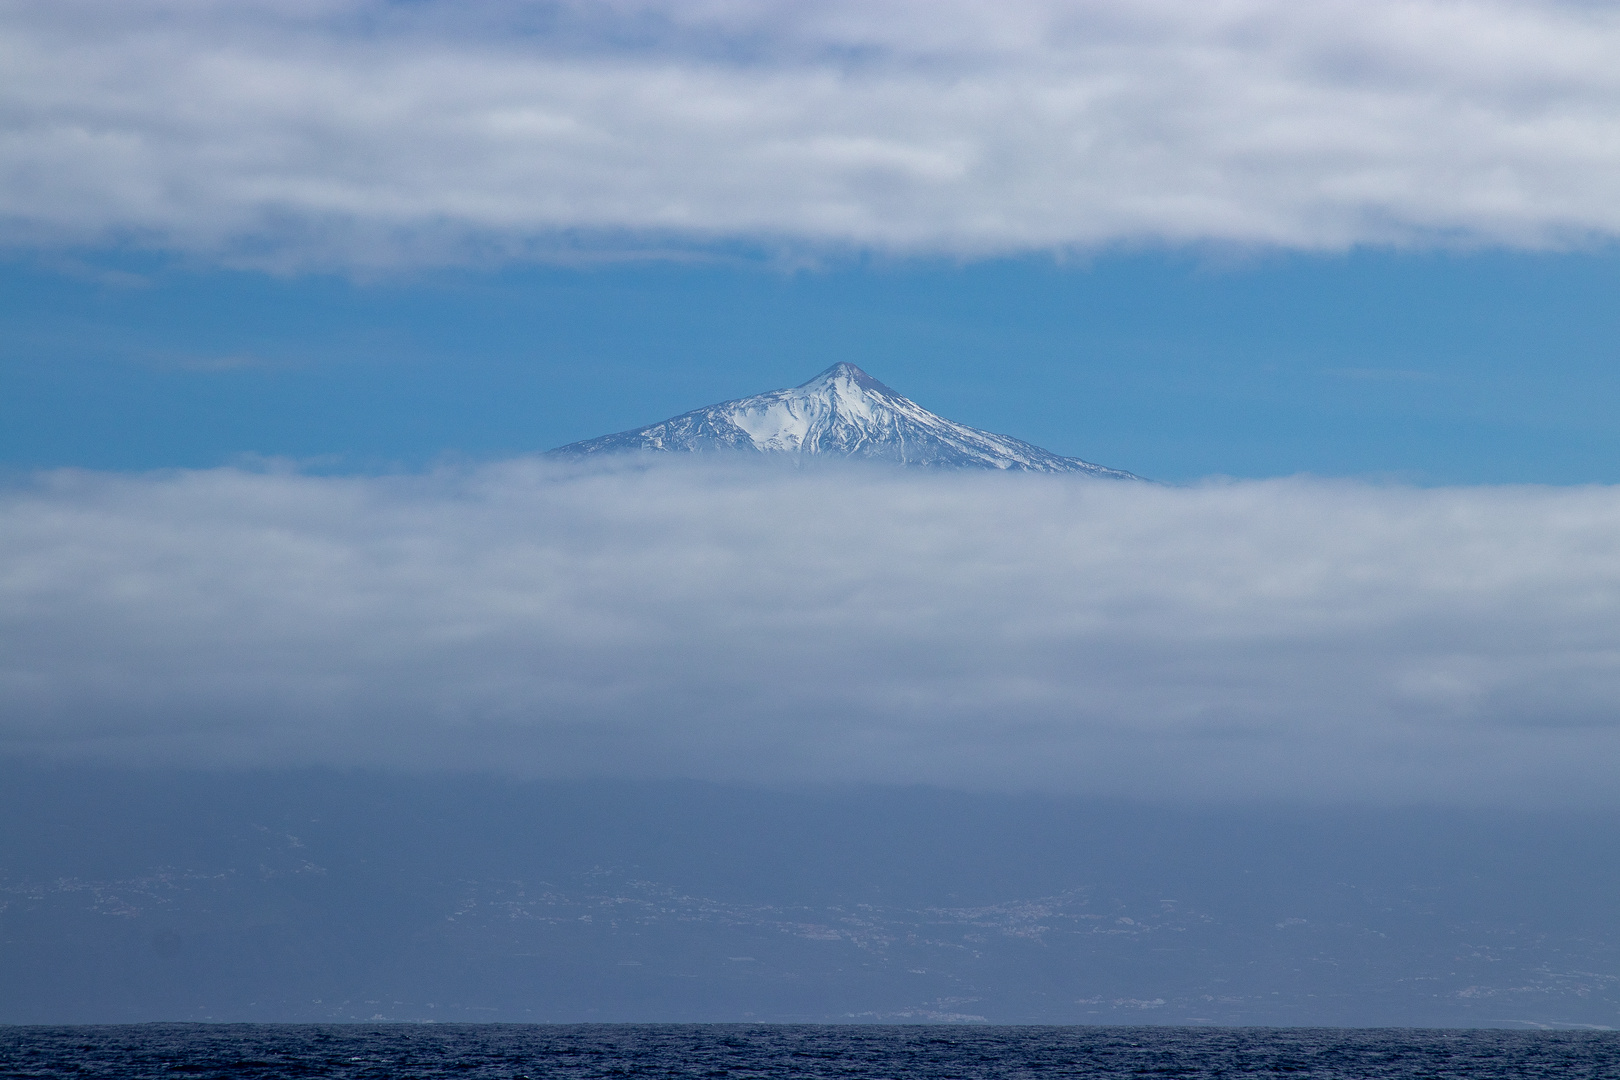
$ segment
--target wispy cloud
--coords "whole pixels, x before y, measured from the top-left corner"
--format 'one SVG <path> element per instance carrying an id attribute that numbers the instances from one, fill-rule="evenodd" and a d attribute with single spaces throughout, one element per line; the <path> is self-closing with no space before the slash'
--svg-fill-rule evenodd
<path id="1" fill-rule="evenodd" d="M 332 478 L 222 470 L 142 476 L 56 472 L 5 495 L 0 510 L 0 741 L 6 754 L 111 757 L 121 761 L 356 763 L 407 768 L 489 768 L 550 775 L 667 775 L 755 781 L 863 780 L 1170 797 L 1262 797 L 1451 802 L 1612 801 L 1620 739 L 1620 492 L 1610 488 L 1422 490 L 1296 480 L 1176 488 L 1016 476 L 670 466 L 579 472 L 526 461 L 427 477 Z"/>
<path id="2" fill-rule="evenodd" d="M 370 0 L 229 3 L 218 0 L 66 0 L 1 5 L 0 220 L 12 244 L 137 243 L 275 265 L 372 266 L 715 243 L 970 256 L 1127 243 L 1206 243 L 1336 250 L 1354 244 L 1564 246 L 1620 234 L 1620 13 L 1601 5 L 1505 0 L 1089 0 L 773 3 L 743 0 L 399 5 Z"/>
<path id="3" fill-rule="evenodd" d="M 164 369 L 202 373 L 217 373 L 264 369 L 293 366 L 244 353 L 207 356 L 197 355 L 168 357 L 155 361 L 153 366 Z"/>

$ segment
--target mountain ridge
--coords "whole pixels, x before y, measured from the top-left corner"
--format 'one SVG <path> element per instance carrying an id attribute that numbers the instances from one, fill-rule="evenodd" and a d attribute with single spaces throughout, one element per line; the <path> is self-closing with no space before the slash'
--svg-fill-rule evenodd
<path id="1" fill-rule="evenodd" d="M 986 468 L 1007 471 L 1083 474 L 1114 479 L 1141 480 L 1134 474 L 1054 453 L 1019 439 L 959 424 L 932 413 L 850 363 L 837 363 L 797 386 L 705 406 L 647 426 L 569 444 L 547 452 L 552 455 L 577 457 L 636 451 L 686 453 L 731 452 L 836 457 L 884 461 L 924 468 Z"/>

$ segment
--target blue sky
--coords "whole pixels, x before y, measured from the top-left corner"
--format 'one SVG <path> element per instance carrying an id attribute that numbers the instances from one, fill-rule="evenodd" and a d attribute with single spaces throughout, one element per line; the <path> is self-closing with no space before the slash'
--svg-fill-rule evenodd
<path id="1" fill-rule="evenodd" d="M 330 1016 L 346 985 L 368 1010 L 409 997 L 326 936 L 393 934 L 371 915 L 402 904 L 440 928 L 420 1002 L 484 1004 L 507 977 L 588 1001 L 592 978 L 546 976 L 563 921 L 500 890 L 561 896 L 521 815 L 493 826 L 489 923 L 462 921 L 469 881 L 445 871 L 406 814 L 383 831 L 334 813 L 333 891 L 291 894 L 285 859 L 325 875 L 299 837 L 325 789 L 376 808 L 368 773 L 444 836 L 502 815 L 479 794 L 493 777 L 526 801 L 556 782 L 589 796 L 541 816 L 581 864 L 653 881 L 598 824 L 666 843 L 658 802 L 622 818 L 623 791 L 748 791 L 725 815 L 870 859 L 926 885 L 904 835 L 875 845 L 863 790 L 901 791 L 951 862 L 977 859 L 931 805 L 958 805 L 1019 864 L 1112 912 L 1087 851 L 1100 834 L 1126 852 L 1156 912 L 1202 851 L 1233 874 L 1197 887 L 1241 902 L 1254 931 L 1192 942 L 1211 958 L 1273 956 L 1243 1022 L 1611 1021 L 1613 943 L 1585 931 L 1614 899 L 1575 854 L 1591 820 L 1620 820 L 1620 7 L 1578 0 L 0 0 L 0 773 L 57 790 L 80 824 L 23 815 L 68 871 L 4 859 L 12 954 L 80 1005 L 131 986 L 130 1018 Z M 806 379 L 850 361 L 943 416 L 1166 483 L 722 455 L 558 459 L 537 452 Z M 687 955 L 755 956 L 755 921 L 693 899 L 737 934 L 667 939 L 672 966 L 621 967 L 643 924 L 585 930 L 579 972 L 640 970 L 660 996 L 593 1017 L 682 1018 Z M 1098 989 L 1088 960 L 1047 981 L 1018 922 L 1011 983 L 1136 1023 L 1179 991 Z M 707 814 L 673 849 L 714 855 L 716 889 L 755 891 L 762 865 Z M 248 807 L 172 833 L 175 783 L 204 803 L 259 784 L 289 825 Z M 264 910 L 305 933 L 297 995 L 265 974 Z M 952 974 L 926 1011 L 870 1014 L 835 983 L 833 1015 L 952 1016 L 972 992 Z M 1479 889 L 1522 917 L 1474 951 L 1459 967 L 1454 944 L 1480 927 Z M 1421 821 L 1478 855 L 1447 870 L 1402 834 Z M 909 982 L 918 973 L 886 946 L 839 954 L 817 954 Z M 207 1005 L 196 957 L 216 958 L 250 1006 Z M 976 862 L 1005 912 L 1057 910 Z M 387 894 L 353 891 L 340 860 L 364 848 Z M 1569 851 L 1538 862 L 1498 837 L 1569 835 Z M 1145 936 L 1131 973 L 1193 969 Z M 169 841 L 236 851 L 228 864 L 173 864 Z M 1451 1011 L 1392 1013 L 1394 978 Z M 1028 795 L 1130 809 L 1057 819 Z M 162 1006 L 149 973 L 168 956 L 184 1005 Z M 1365 823 L 1366 857 L 1346 853 L 1338 815 Z M 781 811 L 809 788 L 839 815 Z M 1419 912 L 1412 937 L 1386 936 L 1388 911 Z M 1010 1012 L 1005 1019 L 1100 1019 L 1097 1012 Z M 96 923 L 36 920 L 94 902 Z M 1268 1011 L 1315 986 L 1316 1012 Z M 382 973 L 411 962 L 390 937 Z M 1372 933 L 1396 966 L 1366 960 Z M 935 889 L 928 912 L 967 902 Z"/>
<path id="2" fill-rule="evenodd" d="M 1613 421 L 1620 257 L 1620 10 L 1570 0 L 892 0 L 443 0 L 66 0 L 0 7 L 0 466 L 0 753 L 188 763 L 313 763 L 782 782 L 860 780 L 1163 797 L 1612 803 L 1620 679 L 1611 615 L 1620 603 L 1620 439 Z M 1172 484 L 1097 487 L 1028 477 L 669 468 L 572 471 L 534 452 L 804 380 L 836 361 L 852 361 L 941 415 Z"/>
<path id="3" fill-rule="evenodd" d="M 5 10 L 8 169 L 0 177 L 3 324 L 0 459 L 11 465 L 142 469 L 284 455 L 323 469 L 411 469 L 446 455 L 488 460 L 652 421 L 680 410 L 799 381 L 837 359 L 853 360 L 942 414 L 1154 477 L 1351 475 L 1436 484 L 1615 481 L 1613 300 L 1620 275 L 1620 87 L 1611 62 L 1620 22 L 1606 7 L 1530 0 L 1225 5 L 1035 0 L 915 4 L 515 0 L 492 4 L 312 0 L 303 4 L 76 0 Z"/>
<path id="4" fill-rule="evenodd" d="M 1620 482 L 1620 435 L 1610 415 L 1620 392 L 1620 257 L 1608 250 L 1579 254 L 1354 252 L 1341 255 L 1267 253 L 1236 262 L 1187 253 L 1107 254 L 1069 265 L 1043 255 L 960 264 L 928 259 L 844 259 L 798 270 L 753 260 L 419 271 L 376 278 L 194 267 L 170 258 L 92 255 L 67 269 L 39 258 L 16 258 L 4 269 L 0 452 L 11 466 L 140 469 L 232 463 L 253 455 L 293 458 L 321 471 L 416 469 L 439 459 L 491 460 L 650 422 L 699 405 L 795 383 L 837 360 L 852 360 L 943 415 L 1168 481 L 1308 473 L 1436 484 Z"/>

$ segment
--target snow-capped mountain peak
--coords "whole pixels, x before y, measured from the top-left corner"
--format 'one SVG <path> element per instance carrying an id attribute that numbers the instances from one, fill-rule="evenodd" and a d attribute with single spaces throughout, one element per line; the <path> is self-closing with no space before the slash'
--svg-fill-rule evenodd
<path id="1" fill-rule="evenodd" d="M 874 459 L 919 466 L 1083 473 L 1132 480 L 1131 474 L 1058 455 L 1023 441 L 962 425 L 935 415 L 849 363 L 837 363 L 801 385 L 700 408 L 654 425 L 559 447 L 553 454 L 579 456 L 622 451 L 695 452 L 727 450 L 758 453 Z"/>

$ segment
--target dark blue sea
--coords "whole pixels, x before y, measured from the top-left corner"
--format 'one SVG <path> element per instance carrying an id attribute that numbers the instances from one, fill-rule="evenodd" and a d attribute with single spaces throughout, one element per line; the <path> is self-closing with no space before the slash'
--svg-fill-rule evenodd
<path id="1" fill-rule="evenodd" d="M 930 1078 L 1117 1077 L 1192 1078 L 1275 1076 L 1361 1080 L 1376 1078 L 1620 1078 L 1620 1032 L 1393 1029 L 1271 1029 L 1257 1028 L 721 1025 L 151 1025 L 0 1028 L 0 1077 L 199 1078 L 534 1078 L 659 1077 Z"/>

